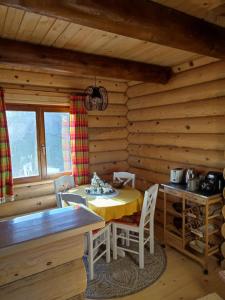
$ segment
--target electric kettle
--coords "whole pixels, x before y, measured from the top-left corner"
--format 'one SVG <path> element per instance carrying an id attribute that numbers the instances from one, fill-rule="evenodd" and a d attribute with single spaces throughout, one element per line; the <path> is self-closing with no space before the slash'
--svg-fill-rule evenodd
<path id="1" fill-rule="evenodd" d="M 186 170 L 185 181 L 187 185 L 189 181 L 190 180 L 196 177 L 195 170 L 193 169 L 188 169 Z"/>

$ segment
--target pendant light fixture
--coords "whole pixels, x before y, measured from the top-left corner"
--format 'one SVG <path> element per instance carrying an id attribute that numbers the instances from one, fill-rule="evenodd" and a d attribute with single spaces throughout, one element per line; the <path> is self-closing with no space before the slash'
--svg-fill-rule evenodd
<path id="1" fill-rule="evenodd" d="M 85 94 L 85 106 L 87 110 L 96 110 L 103 111 L 107 108 L 108 104 L 108 95 L 107 91 L 104 87 L 100 86 L 96 86 L 96 78 L 95 79 L 95 85 L 87 87 L 84 92 Z"/>

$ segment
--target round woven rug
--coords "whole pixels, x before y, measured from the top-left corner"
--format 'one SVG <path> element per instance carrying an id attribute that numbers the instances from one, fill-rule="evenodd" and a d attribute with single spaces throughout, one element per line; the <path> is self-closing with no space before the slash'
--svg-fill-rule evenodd
<path id="1" fill-rule="evenodd" d="M 85 296 L 92 299 L 107 299 L 126 296 L 137 292 L 153 284 L 165 271 L 167 262 L 164 249 L 157 243 L 155 243 L 155 251 L 154 255 L 150 255 L 149 250 L 145 248 L 145 268 L 141 270 L 138 264 L 138 255 L 126 252 L 126 256 L 124 258 L 120 257 L 116 260 L 112 260 L 111 263 L 107 264 L 104 259 L 100 259 L 95 265 L 95 277 L 93 281 L 88 280 Z M 135 245 L 131 247 L 135 250 Z"/>

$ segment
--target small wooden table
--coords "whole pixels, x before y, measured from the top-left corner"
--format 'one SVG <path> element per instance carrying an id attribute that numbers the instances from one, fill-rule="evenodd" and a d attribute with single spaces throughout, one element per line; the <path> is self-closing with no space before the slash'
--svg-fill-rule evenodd
<path id="1" fill-rule="evenodd" d="M 204 268 L 204 273 L 208 274 L 208 258 L 219 251 L 219 241 L 213 245 L 210 241 L 214 235 L 219 234 L 220 230 L 219 225 L 216 230 L 209 231 L 208 226 L 210 224 L 218 224 L 222 214 L 220 211 L 214 214 L 210 214 L 210 207 L 214 204 L 221 203 L 221 209 L 222 211 L 222 194 L 218 194 L 210 196 L 203 195 L 199 192 L 192 192 L 188 191 L 185 185 L 181 185 L 169 183 L 166 184 L 162 184 L 160 189 L 164 194 L 164 239 L 165 243 L 175 248 L 201 264 Z M 189 243 L 190 241 L 199 239 L 205 243 L 205 247 L 201 255 L 190 248 Z M 198 221 L 201 219 L 202 224 L 197 228 L 192 228 L 192 222 Z M 180 219 L 180 231 L 174 225 L 174 218 Z M 194 207 L 195 211 L 200 209 L 202 216 L 199 216 L 191 211 L 190 207 Z M 176 211 L 173 205 L 175 202 L 180 203 L 180 212 Z M 200 226 L 205 226 L 204 234 L 199 230 Z"/>
<path id="2" fill-rule="evenodd" d="M 27 299 L 38 300 L 69 299 L 74 300 L 79 294 L 79 300 L 86 287 L 86 274 L 82 259 L 84 251 L 84 246 L 83 235 L 89 231 L 104 227 L 105 223 L 103 219 L 82 207 L 77 208 L 71 207 L 54 209 L 14 218 L 10 220 L 0 222 L 0 299 L 9 300 L 22 300 Z"/>

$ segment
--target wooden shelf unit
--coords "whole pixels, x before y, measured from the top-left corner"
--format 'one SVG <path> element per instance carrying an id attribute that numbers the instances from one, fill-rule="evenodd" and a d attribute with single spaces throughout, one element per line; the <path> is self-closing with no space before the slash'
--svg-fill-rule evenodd
<path id="1" fill-rule="evenodd" d="M 220 203 L 222 204 L 223 199 L 221 194 L 210 196 L 205 196 L 200 194 L 187 191 L 184 186 L 172 184 L 161 184 L 160 190 L 164 196 L 164 243 L 175 248 L 186 255 L 200 263 L 204 269 L 204 273 L 208 273 L 208 260 L 210 256 L 219 252 L 220 248 L 219 239 L 216 238 L 213 246 L 210 241 L 211 237 L 219 234 L 219 230 L 218 221 L 219 223 L 223 212 L 221 210 L 221 213 L 217 211 L 215 215 L 210 215 L 209 210 L 210 206 L 214 204 Z M 205 243 L 205 248 L 203 253 L 199 253 L 190 247 L 188 243 L 192 240 L 199 240 Z M 201 226 L 205 226 L 205 230 L 203 236 L 198 236 L 191 227 L 191 219 L 201 222 Z M 180 218 L 181 228 L 177 229 L 171 222 L 171 216 L 178 218 Z M 202 214 L 200 218 L 194 213 L 190 214 L 189 212 L 190 208 L 195 209 L 198 207 L 201 211 Z M 177 212 L 173 207 L 173 203 L 179 202 L 181 206 L 181 212 Z M 208 230 L 208 224 L 213 224 L 218 226 L 215 230 Z"/>

